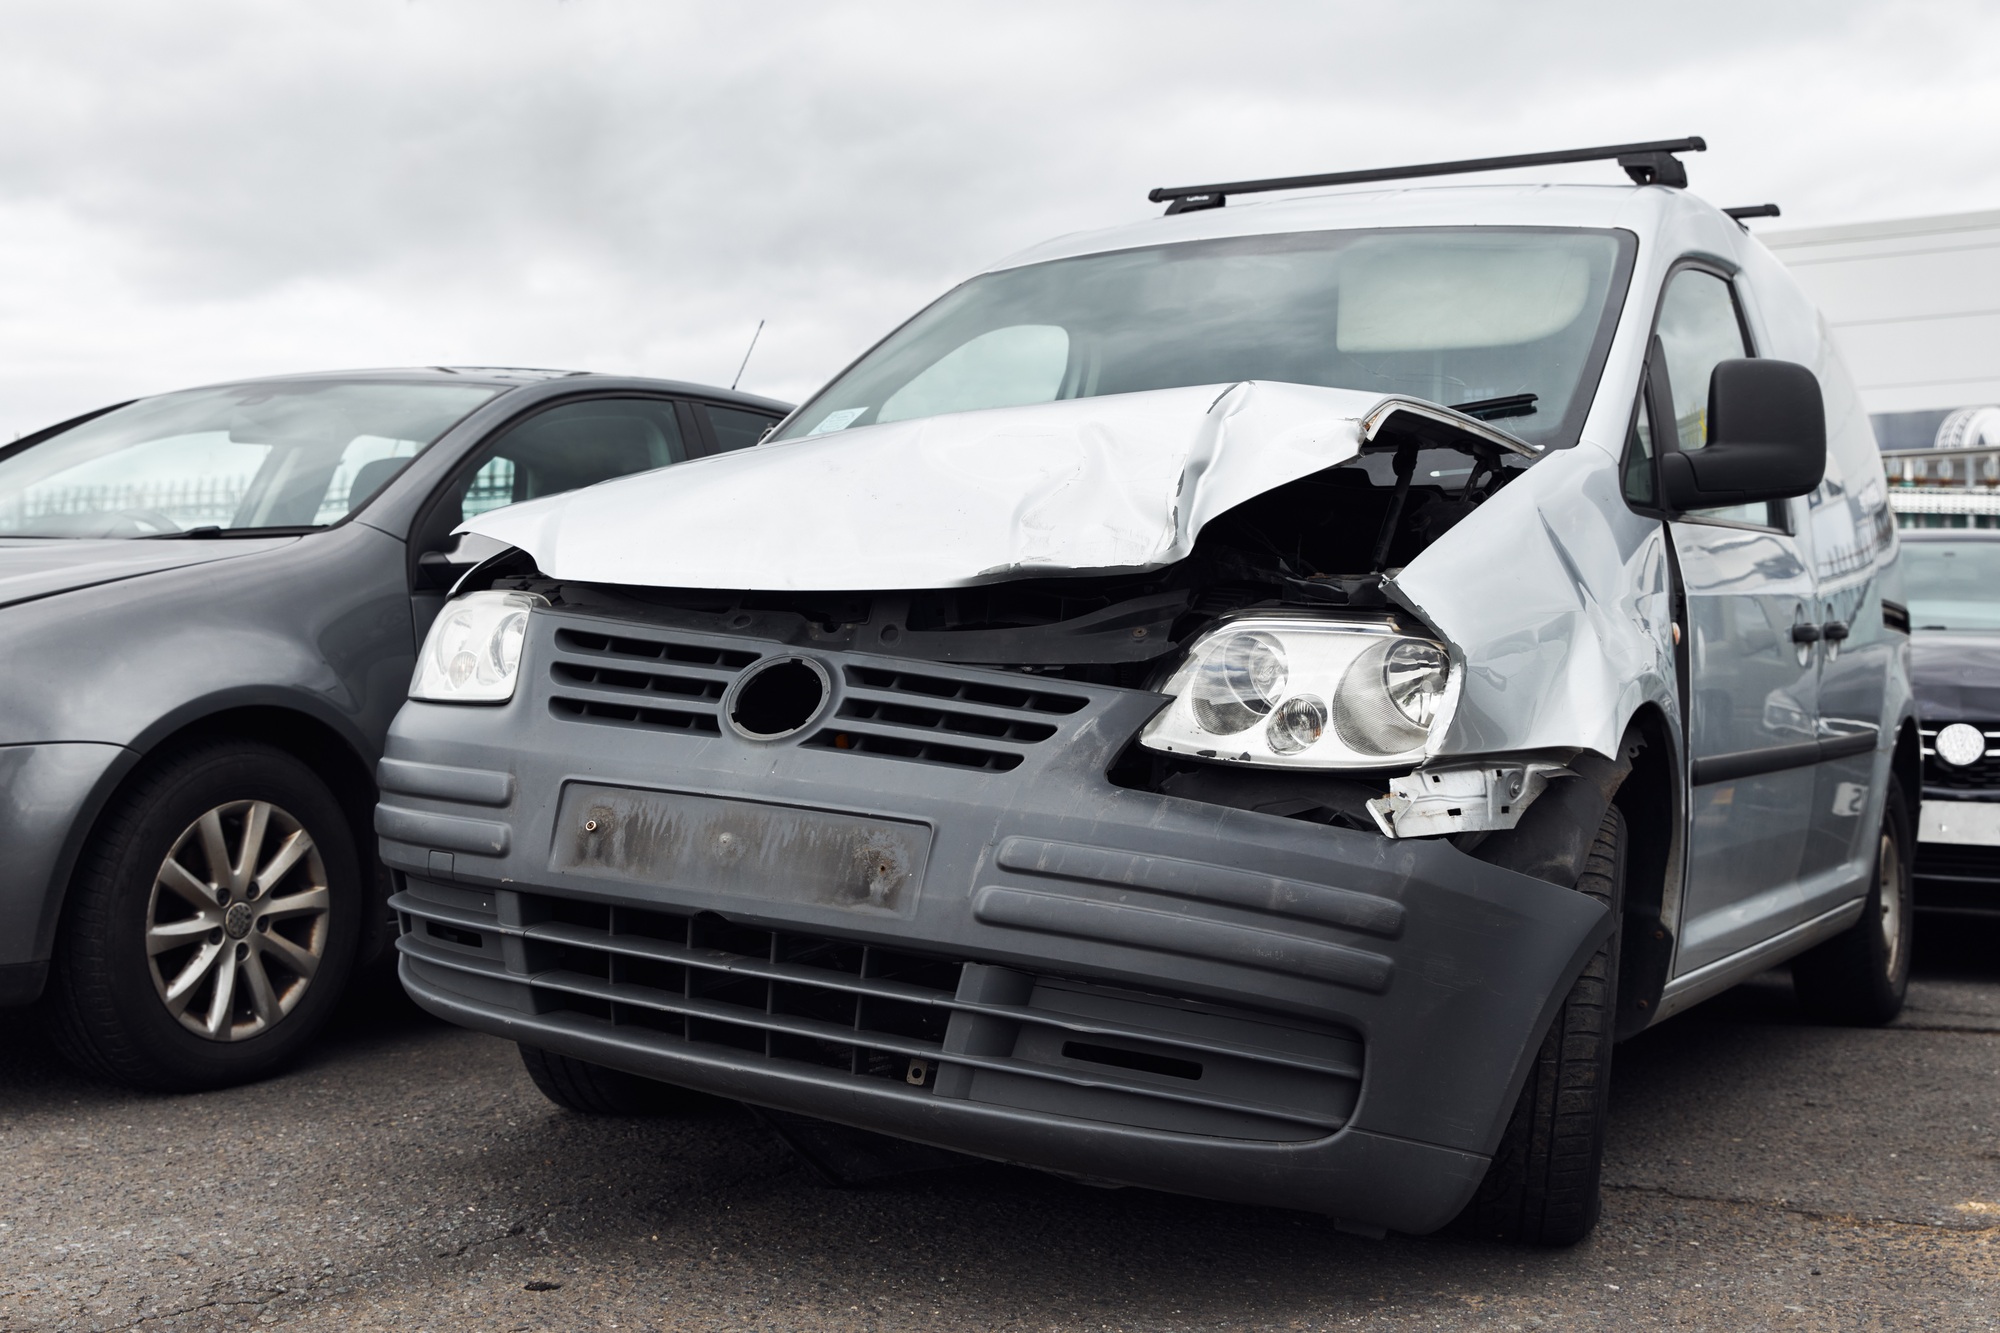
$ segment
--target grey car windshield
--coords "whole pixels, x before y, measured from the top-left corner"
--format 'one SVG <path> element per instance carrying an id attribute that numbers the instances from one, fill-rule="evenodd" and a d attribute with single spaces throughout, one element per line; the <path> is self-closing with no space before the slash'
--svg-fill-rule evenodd
<path id="1" fill-rule="evenodd" d="M 199 528 L 221 532 L 311 528 L 336 523 L 372 495 L 425 447 L 499 390 L 477 385 L 312 380 L 264 382 L 184 391 L 133 402 L 31 445 L 0 454 L 0 537 L 119 538 L 170 536 Z"/>
<path id="2" fill-rule="evenodd" d="M 792 417 L 776 440 L 947 413 L 1185 386 L 1271 380 L 1412 396 L 1452 406 L 1532 393 L 1534 402 L 1501 424 L 1536 443 L 1566 446 L 1576 438 L 1615 322 L 1636 245 L 1628 232 L 1480 228 L 1329 231 L 1205 240 L 1095 254 L 985 274 L 953 290 L 874 348 Z"/>
<path id="3" fill-rule="evenodd" d="M 2000 631 L 2000 541 L 1945 541 L 1913 540 L 1902 543 L 1900 561 L 1913 629 Z"/>

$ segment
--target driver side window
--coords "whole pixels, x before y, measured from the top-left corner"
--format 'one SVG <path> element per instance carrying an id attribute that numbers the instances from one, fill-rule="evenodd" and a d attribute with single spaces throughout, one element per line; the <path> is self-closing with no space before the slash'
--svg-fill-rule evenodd
<path id="1" fill-rule="evenodd" d="M 1673 418 L 1669 447 L 1692 453 L 1707 444 L 1707 409 L 1711 375 L 1719 362 L 1751 356 L 1730 284 L 1715 274 L 1700 269 L 1684 269 L 1673 275 L 1663 296 L 1657 324 Z M 1782 527 L 1782 508 L 1762 502 L 1695 511 L 1689 517 L 1721 520 Z"/>
<path id="2" fill-rule="evenodd" d="M 534 416 L 507 431 L 473 473 L 463 481 L 455 523 L 508 505 L 683 461 L 688 457 L 675 404 L 664 399 L 594 399 L 557 406 Z"/>

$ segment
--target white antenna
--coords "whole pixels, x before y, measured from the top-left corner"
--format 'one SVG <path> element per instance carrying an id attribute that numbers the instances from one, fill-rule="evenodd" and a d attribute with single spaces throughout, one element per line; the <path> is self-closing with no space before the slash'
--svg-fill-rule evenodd
<path id="1" fill-rule="evenodd" d="M 746 352 L 738 371 L 730 387 L 732 391 L 736 389 L 749 360 L 765 322 L 764 319 L 760 319 Z"/>

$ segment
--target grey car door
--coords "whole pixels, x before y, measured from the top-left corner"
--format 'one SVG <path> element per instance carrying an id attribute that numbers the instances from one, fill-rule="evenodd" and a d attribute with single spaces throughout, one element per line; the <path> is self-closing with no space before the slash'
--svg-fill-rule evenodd
<path id="1" fill-rule="evenodd" d="M 1815 794 L 1818 722 L 1815 582 L 1806 545 L 1792 530 L 1788 505 L 1760 503 L 1677 516 L 1669 525 L 1686 598 L 1690 780 L 1688 869 L 1675 971 L 1683 975 L 1759 942 L 1795 922 L 1802 906 L 1798 883 Z M 1725 277 L 1696 266 L 1673 273 L 1664 292 L 1649 371 L 1648 417 L 1672 423 L 1657 433 L 1659 448 L 1693 450 L 1705 445 L 1708 383 L 1715 363 L 1752 354 L 1732 291 Z"/>

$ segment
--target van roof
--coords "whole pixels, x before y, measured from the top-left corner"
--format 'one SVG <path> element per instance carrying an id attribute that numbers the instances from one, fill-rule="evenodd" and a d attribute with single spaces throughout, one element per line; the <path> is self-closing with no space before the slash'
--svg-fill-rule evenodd
<path id="1" fill-rule="evenodd" d="M 1061 236 L 1008 256 L 987 271 L 997 271 L 1061 258 L 1202 239 L 1311 231 L 1393 227 L 1516 226 L 1624 229 L 1638 234 L 1643 244 L 1673 218 L 1692 211 L 1722 217 L 1721 210 L 1686 191 L 1658 185 L 1512 183 L 1357 189 L 1239 203 Z"/>

